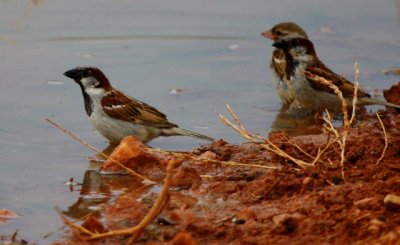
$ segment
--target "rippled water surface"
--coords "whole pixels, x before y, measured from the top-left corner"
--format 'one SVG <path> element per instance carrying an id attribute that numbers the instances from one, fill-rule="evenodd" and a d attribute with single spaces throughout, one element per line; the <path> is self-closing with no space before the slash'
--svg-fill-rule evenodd
<path id="1" fill-rule="evenodd" d="M 62 72 L 79 65 L 95 65 L 102 69 L 114 85 L 127 93 L 156 107 L 167 114 L 170 121 L 178 123 L 181 127 L 238 143 L 243 140 L 218 120 L 218 113 L 227 114 L 224 104 L 229 102 L 249 131 L 265 134 L 270 128 L 279 108 L 279 102 L 270 82 L 270 73 L 266 66 L 272 49 L 271 42 L 262 38 L 259 33 L 280 21 L 294 20 L 307 30 L 322 60 L 334 70 L 351 78 L 355 61 L 360 62 L 362 86 L 370 91 L 379 91 L 398 81 L 398 77 L 382 75 L 382 69 L 398 65 L 400 54 L 398 5 L 397 1 L 321 1 L 303 0 L 295 1 L 281 0 L 266 1 L 212 0 L 192 1 L 178 0 L 162 1 L 158 0 L 116 1 L 95 0 L 77 1 L 46 0 L 14 1 L 0 0 L 0 154 L 1 158 L 0 185 L 0 209 L 9 209 L 19 213 L 19 217 L 0 224 L 0 234 L 10 234 L 19 229 L 20 237 L 32 242 L 46 244 L 60 237 L 62 224 L 54 209 L 55 205 L 66 211 L 79 199 L 79 187 L 72 192 L 63 183 L 71 177 L 81 183 L 92 152 L 46 122 L 46 118 L 51 118 L 99 149 L 105 148 L 107 144 L 101 136 L 93 130 L 85 115 L 79 86 L 62 76 Z M 155 139 L 151 146 L 169 149 L 189 150 L 205 142 L 183 137 Z M 182 89 L 183 93 L 176 95 L 169 93 L 173 89 Z"/>

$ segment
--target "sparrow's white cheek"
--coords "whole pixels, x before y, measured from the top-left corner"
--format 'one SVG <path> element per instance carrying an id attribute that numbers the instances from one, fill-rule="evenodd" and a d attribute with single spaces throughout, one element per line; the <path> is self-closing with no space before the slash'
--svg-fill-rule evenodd
<path id="1" fill-rule="evenodd" d="M 96 79 L 92 77 L 84 77 L 86 78 L 82 78 L 81 81 L 82 85 L 86 88 L 90 88 L 98 86 L 100 82 Z"/>

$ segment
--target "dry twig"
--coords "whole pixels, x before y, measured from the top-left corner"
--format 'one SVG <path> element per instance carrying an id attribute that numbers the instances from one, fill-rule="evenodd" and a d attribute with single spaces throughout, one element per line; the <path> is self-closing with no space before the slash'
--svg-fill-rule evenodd
<path id="1" fill-rule="evenodd" d="M 318 76 L 314 76 L 310 73 L 309 75 L 315 79 L 328 86 L 337 94 L 340 100 L 342 105 L 343 119 L 343 125 L 342 129 L 340 133 L 336 130 L 331 122 L 332 121 L 328 111 L 327 112 L 323 119 L 328 125 L 326 128 L 328 131 L 334 133 L 337 138 L 333 141 L 338 143 L 341 150 L 340 155 L 341 158 L 340 163 L 342 175 L 343 180 L 345 180 L 344 167 L 345 156 L 346 142 L 349 129 L 355 118 L 355 111 L 357 102 L 358 90 L 358 84 L 359 72 L 358 63 L 355 63 L 354 68 L 355 72 L 355 76 L 354 91 L 352 102 L 352 114 L 350 119 L 348 113 L 348 107 L 347 102 L 339 88 L 334 84 L 330 81 Z"/>
<path id="2" fill-rule="evenodd" d="M 185 157 L 195 161 L 204 162 L 208 162 L 231 166 L 251 167 L 255 168 L 274 169 L 280 169 L 280 167 L 274 166 L 269 166 L 254 164 L 249 164 L 241 163 L 233 161 L 224 161 L 211 159 L 205 158 L 196 157 L 192 155 L 186 153 L 176 152 L 167 152 L 163 150 L 159 149 L 150 148 L 149 151 L 166 153 L 175 157 L 180 157 L 178 158 Z"/>
<path id="3" fill-rule="evenodd" d="M 385 143 L 383 150 L 380 157 L 376 163 L 377 164 L 379 164 L 384 157 L 385 156 L 388 145 L 388 138 L 385 127 L 383 123 L 379 114 L 377 112 L 376 115 L 381 126 L 383 131 Z"/>

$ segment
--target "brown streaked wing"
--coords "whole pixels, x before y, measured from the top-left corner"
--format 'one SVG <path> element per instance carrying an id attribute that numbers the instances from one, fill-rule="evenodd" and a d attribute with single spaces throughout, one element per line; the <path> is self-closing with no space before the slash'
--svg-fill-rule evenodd
<path id="1" fill-rule="evenodd" d="M 111 117 L 121 120 L 128 121 L 136 123 L 150 126 L 166 128 L 177 127 L 177 125 L 172 123 L 168 122 L 166 115 L 159 111 L 155 108 L 143 102 L 135 100 L 126 95 L 121 92 L 116 90 L 112 90 L 109 94 L 102 99 L 101 103 L 103 107 L 104 112 Z"/>
<path id="2" fill-rule="evenodd" d="M 310 66 L 305 70 L 314 75 L 312 76 L 307 76 L 307 80 L 314 89 L 331 93 L 334 93 L 333 89 L 328 86 L 322 83 L 318 80 L 313 78 L 313 76 L 317 76 L 321 77 L 331 82 L 336 86 L 337 86 L 342 93 L 344 97 L 352 97 L 354 94 L 354 84 L 349 81 L 345 78 L 337 74 L 332 71 L 322 63 L 318 63 L 320 64 L 314 66 Z M 371 97 L 366 93 L 358 90 L 358 97 Z"/>

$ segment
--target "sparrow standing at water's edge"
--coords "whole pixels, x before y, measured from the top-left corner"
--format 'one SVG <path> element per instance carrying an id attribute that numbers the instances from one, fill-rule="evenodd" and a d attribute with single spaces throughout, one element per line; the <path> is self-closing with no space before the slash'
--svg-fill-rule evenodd
<path id="1" fill-rule="evenodd" d="M 273 84 L 282 103 L 282 109 L 283 111 L 289 108 L 293 101 L 294 100 L 293 95 L 290 94 L 288 87 L 284 79 L 286 67 L 286 61 L 285 54 L 282 50 L 277 48 L 273 51 L 270 63 L 270 67 L 273 75 L 272 78 Z M 276 42 L 284 40 L 288 40 L 292 38 L 308 38 L 306 32 L 299 26 L 295 23 L 291 22 L 284 22 L 278 24 L 274 26 L 269 30 L 261 33 L 261 35 Z"/>
<path id="2" fill-rule="evenodd" d="M 89 117 L 91 122 L 98 132 L 110 141 L 111 144 L 117 144 L 125 137 L 131 135 L 145 143 L 159 136 L 189 136 L 206 140 L 213 141 L 213 139 L 207 136 L 180 128 L 175 124 L 168 121 L 166 115 L 162 113 L 155 108 L 147 104 L 128 96 L 111 86 L 107 78 L 100 69 L 93 67 L 78 67 L 64 73 L 64 75 L 74 80 L 80 87 L 83 94 L 86 113 Z"/>
<path id="3" fill-rule="evenodd" d="M 286 40 L 282 40 L 274 43 L 273 46 L 282 50 L 285 54 L 286 60 L 285 79 L 288 85 L 290 93 L 294 95 L 294 99 L 302 108 L 322 112 L 326 109 L 333 113 L 337 113 L 341 111 L 341 103 L 340 99 L 333 89 L 320 81 L 320 78 L 327 80 L 339 88 L 348 104 L 351 104 L 355 87 L 350 81 L 332 71 L 320 61 L 315 51 L 313 43 L 309 40 L 305 38 L 294 38 Z M 370 105 L 375 104 L 393 107 L 400 108 L 400 105 L 389 103 L 385 101 L 372 98 L 369 94 L 358 90 L 358 95 L 357 105 Z"/>

